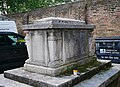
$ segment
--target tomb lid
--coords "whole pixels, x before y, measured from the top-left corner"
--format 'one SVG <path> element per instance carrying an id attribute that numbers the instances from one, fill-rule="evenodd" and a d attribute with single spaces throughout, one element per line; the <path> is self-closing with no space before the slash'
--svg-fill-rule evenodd
<path id="1" fill-rule="evenodd" d="M 75 24 L 73 25 L 81 24 L 85 24 L 85 22 L 81 20 L 82 21 L 78 20 L 66 18 L 54 17 L 47 17 L 49 18 L 44 18 L 39 20 L 35 20 L 34 23 L 37 23 L 35 24 L 40 23 L 52 22 L 54 24 Z"/>
<path id="2" fill-rule="evenodd" d="M 38 20 L 36 20 L 32 23 L 34 24 L 24 25 L 23 24 L 23 29 L 28 29 L 26 30 L 33 29 L 93 29 L 96 27 L 93 25 L 89 24 L 85 24 L 85 22 L 80 20 L 70 19 L 66 18 L 54 17 L 47 17 L 49 18 L 45 18 Z"/>

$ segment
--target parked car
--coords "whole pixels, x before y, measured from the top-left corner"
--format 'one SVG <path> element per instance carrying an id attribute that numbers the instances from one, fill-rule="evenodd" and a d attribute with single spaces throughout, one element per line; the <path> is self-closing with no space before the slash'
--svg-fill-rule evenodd
<path id="1" fill-rule="evenodd" d="M 0 72 L 2 72 L 6 70 L 15 68 L 22 67 L 24 65 L 25 61 L 28 57 L 27 49 L 25 43 L 24 36 L 18 34 L 13 32 L 0 32 Z"/>

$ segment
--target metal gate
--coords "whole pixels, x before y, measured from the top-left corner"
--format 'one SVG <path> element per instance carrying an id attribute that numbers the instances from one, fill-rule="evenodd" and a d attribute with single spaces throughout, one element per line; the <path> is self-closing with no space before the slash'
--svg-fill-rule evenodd
<path id="1" fill-rule="evenodd" d="M 96 55 L 98 59 L 105 59 L 110 60 L 115 63 L 120 63 L 120 36 L 115 36 L 117 37 L 104 37 L 96 38 L 95 41 L 96 46 L 94 47 L 96 47 L 95 50 Z"/>

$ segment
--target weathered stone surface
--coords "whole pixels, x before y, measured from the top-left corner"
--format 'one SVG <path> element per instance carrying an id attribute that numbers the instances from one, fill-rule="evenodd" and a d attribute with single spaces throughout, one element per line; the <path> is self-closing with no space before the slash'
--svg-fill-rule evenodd
<path id="1" fill-rule="evenodd" d="M 43 29 L 49 29 L 47 28 L 52 29 L 66 29 L 64 28 L 68 29 L 72 29 L 76 28 L 81 29 L 91 29 L 95 28 L 95 26 L 90 24 L 85 24 L 85 22 L 83 21 L 72 19 L 65 18 L 55 17 L 47 17 L 49 18 L 45 18 L 38 20 L 36 20 L 32 23 L 34 24 L 24 25 L 23 28 L 26 29 L 40 29 L 38 30 Z"/>
<path id="2" fill-rule="evenodd" d="M 66 78 L 62 77 L 64 78 L 58 77 L 53 77 L 45 75 L 43 75 L 35 73 L 28 72 L 19 68 L 19 69 L 12 70 L 8 71 L 8 74 L 7 71 L 4 73 L 5 77 L 15 80 L 21 82 L 23 82 L 23 79 L 26 79 L 26 83 L 33 86 L 38 87 L 64 87 L 67 86 L 65 87 L 69 87 L 70 86 L 66 83 L 71 83 L 71 79 L 77 77 L 75 76 L 66 77 L 68 76 L 64 77 Z M 62 86 L 60 85 L 65 84 L 65 86 Z"/>
<path id="3" fill-rule="evenodd" d="M 94 25 L 90 25 L 86 24 L 82 21 L 78 20 L 54 17 L 48 17 L 50 18 L 46 18 L 35 21 L 33 24 L 23 26 L 24 29 L 29 31 L 29 33 L 26 37 L 26 41 L 28 50 L 29 58 L 26 62 L 24 66 L 24 69 L 30 71 L 38 73 L 45 74 L 53 76 L 59 75 L 60 73 L 64 72 L 68 65 L 71 66 L 72 64 L 73 63 L 78 61 L 79 63 L 84 62 L 84 64 L 88 58 L 88 63 L 90 59 L 89 58 L 89 37 L 91 33 L 95 27 Z"/>
<path id="4" fill-rule="evenodd" d="M 5 78 L 3 74 L 0 74 L 0 87 L 34 87 L 23 83 L 20 83 L 16 81 L 9 79 Z"/>
<path id="5" fill-rule="evenodd" d="M 29 65 L 29 63 L 25 63 L 23 69 L 28 71 L 31 72 L 36 72 L 36 73 L 48 75 L 53 76 L 57 76 L 62 73 L 66 71 L 68 68 L 69 67 L 70 68 L 74 68 L 74 65 L 80 65 L 81 64 L 82 65 L 90 61 L 92 59 L 88 58 L 84 58 L 84 59 L 77 61 L 73 62 L 69 64 L 64 65 L 59 67 L 53 68 L 41 66 L 39 65 L 31 64 L 31 61 Z M 58 62 L 58 64 L 59 64 L 59 63 Z M 54 65 L 54 67 L 55 67 L 55 66 Z"/>
<path id="6" fill-rule="evenodd" d="M 70 87 L 71 82 L 73 84 L 72 79 L 75 82 L 76 82 L 78 81 L 74 80 L 73 79 L 80 77 L 79 76 L 75 76 L 71 75 L 71 76 L 58 77 L 54 77 L 38 74 L 27 72 L 23 72 L 25 71 L 20 69 L 16 69 L 14 70 L 5 71 L 5 77 L 2 75 L 4 74 L 0 75 L 0 86 L 3 87 L 1 86 L 8 87 L 32 87 L 34 86 L 29 86 L 32 85 L 34 85 L 36 87 L 54 87 L 53 85 L 55 85 L 55 87 L 66 87 Z M 101 72 L 97 74 L 91 78 L 81 82 L 81 83 L 78 84 L 73 87 L 120 87 L 119 80 L 120 82 L 120 65 L 118 64 L 112 64 L 113 67 L 110 69 L 106 71 Z M 24 84 L 25 82 L 29 84 L 30 85 L 27 85 Z M 102 60 L 102 62 L 106 62 L 106 60 Z M 17 81 L 16 81 L 10 80 L 12 79 L 17 80 Z M 21 78 L 25 77 L 23 81 Z M 70 81 L 71 78 L 72 80 L 68 83 L 67 81 Z M 20 82 L 24 82 L 24 83 L 18 83 Z M 6 77 L 8 77 L 8 78 L 4 78 Z M 81 79 L 77 80 L 79 81 Z M 20 81 L 18 82 L 17 82 L 18 80 Z M 33 81 L 34 79 L 36 81 Z M 11 79 L 7 79 L 10 78 L 11 78 Z M 40 81 L 42 82 L 37 82 Z M 28 79 L 29 77 L 29 81 Z M 59 84 L 60 86 L 58 86 Z M 32 79 L 33 77 L 33 80 Z M 60 84 L 61 82 L 61 85 Z M 48 85 L 49 83 L 49 86 Z"/>
<path id="7" fill-rule="evenodd" d="M 117 78 L 120 78 L 120 73 L 119 66 L 120 68 L 119 64 L 114 64 L 112 65 L 115 66 L 110 69 L 106 71 L 102 72 L 101 72 L 97 74 L 91 78 L 84 81 L 74 86 L 75 87 L 120 87 L 120 85 L 118 81 L 120 80 Z"/>
<path id="8" fill-rule="evenodd" d="M 34 73 L 29 72 L 21 69 L 21 68 L 16 69 L 7 71 L 5 71 L 4 76 L 7 78 L 15 80 L 20 82 L 25 83 L 32 86 L 37 87 L 73 87 L 75 85 L 78 87 L 79 87 L 83 86 L 78 84 L 79 83 L 84 80 L 91 77 L 97 73 L 101 70 L 102 70 L 103 67 L 107 67 L 111 65 L 111 62 L 106 62 L 106 63 L 101 65 L 101 66 L 91 69 L 91 70 L 84 73 L 79 74 L 81 75 L 75 76 L 74 75 L 68 76 L 53 77 L 45 75 Z M 113 67 L 109 70 L 105 72 L 102 72 L 102 74 L 98 73 L 100 74 L 96 74 L 102 76 L 101 78 L 103 79 L 97 82 L 101 82 L 100 83 L 92 84 L 92 87 L 100 87 L 98 86 L 103 87 L 104 85 L 108 85 L 109 84 L 119 76 L 120 76 L 120 69 L 118 67 L 117 65 L 117 67 Z M 95 78 L 98 79 L 100 78 Z M 77 83 L 78 85 L 76 85 Z"/>

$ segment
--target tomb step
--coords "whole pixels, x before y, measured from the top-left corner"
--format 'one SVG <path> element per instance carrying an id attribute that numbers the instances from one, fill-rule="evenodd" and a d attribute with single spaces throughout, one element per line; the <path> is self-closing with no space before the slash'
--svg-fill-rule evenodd
<path id="1" fill-rule="evenodd" d="M 71 87 L 77 84 L 86 79 L 88 79 L 88 76 L 92 76 L 91 77 L 99 72 L 100 69 L 102 69 L 103 65 L 106 66 L 110 66 L 111 64 L 112 63 L 108 61 L 108 62 L 104 64 L 99 67 L 92 69 L 88 72 L 84 73 L 80 73 L 82 74 L 77 76 L 71 75 L 71 76 L 53 77 L 45 75 L 43 75 L 35 73 L 30 72 L 23 70 L 20 68 L 7 71 L 4 72 L 4 76 L 7 78 L 20 82 L 33 86 L 40 87 L 38 86 L 45 87 Z"/>
<path id="2" fill-rule="evenodd" d="M 105 87 L 114 80 L 118 77 L 120 76 L 120 65 L 118 64 L 113 64 L 114 67 L 113 67 L 107 71 L 104 71 L 99 73 L 95 75 L 91 78 L 87 80 L 85 80 L 74 86 L 75 87 Z M 15 81 L 5 78 L 3 74 L 1 74 L 0 77 L 0 87 L 32 87 L 32 86 L 22 83 L 20 83 L 16 81 Z M 41 82 L 44 82 L 46 78 L 46 83 L 52 83 L 53 85 L 56 84 L 56 86 L 50 86 L 49 84 L 49 87 L 57 87 L 57 86 L 57 82 L 58 83 L 61 81 L 64 83 L 68 81 L 70 78 L 74 78 L 75 76 L 68 77 L 62 78 L 58 77 L 60 78 L 52 77 L 52 80 L 48 75 L 47 77 L 43 75 L 41 75 L 41 79 L 44 80 Z M 70 87 L 68 83 L 67 85 L 69 86 L 62 86 L 64 85 L 58 86 L 59 87 Z M 36 76 L 34 79 L 36 78 L 38 79 L 40 78 Z M 47 87 L 44 85 L 40 86 L 43 87 Z M 117 87 L 119 87 L 118 85 Z"/>
<path id="3" fill-rule="evenodd" d="M 34 87 L 23 83 L 22 83 L 9 79 L 5 78 L 3 74 L 0 74 L 0 87 Z"/>
<path id="4" fill-rule="evenodd" d="M 114 66 L 112 68 L 106 71 L 101 72 L 95 75 L 91 78 L 83 81 L 73 87 L 120 87 L 120 84 L 118 78 L 119 80 L 120 74 L 120 64 L 111 64 Z M 115 81 L 117 83 L 114 84 L 110 84 L 113 83 Z"/>

